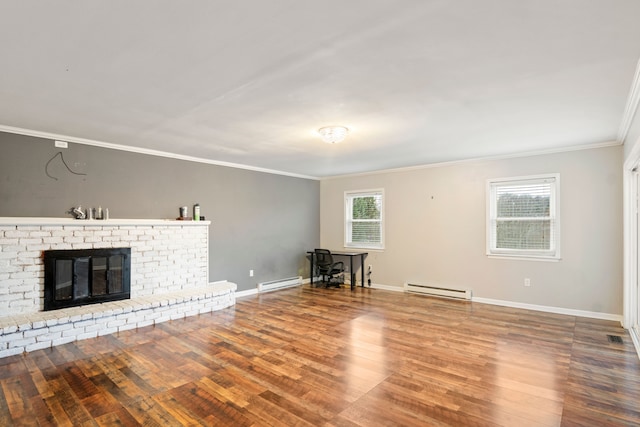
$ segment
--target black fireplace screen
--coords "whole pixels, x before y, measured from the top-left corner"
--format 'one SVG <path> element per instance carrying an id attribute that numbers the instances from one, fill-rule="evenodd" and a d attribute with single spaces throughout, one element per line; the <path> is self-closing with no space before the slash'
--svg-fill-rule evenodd
<path id="1" fill-rule="evenodd" d="M 44 251 L 45 279 L 45 292 L 44 311 L 68 307 L 130 298 L 130 272 L 131 248 L 112 248 L 110 249 L 61 250 Z"/>

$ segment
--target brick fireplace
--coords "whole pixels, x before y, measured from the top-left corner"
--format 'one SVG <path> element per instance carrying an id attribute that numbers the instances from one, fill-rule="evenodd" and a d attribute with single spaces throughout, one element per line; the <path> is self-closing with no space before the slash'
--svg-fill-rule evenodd
<path id="1" fill-rule="evenodd" d="M 224 282 L 208 284 L 208 235 L 209 221 L 128 220 L 79 220 L 52 218 L 0 218 L 0 357 L 124 330 L 227 307 L 235 303 L 235 284 Z M 115 248 L 131 248 L 130 299 L 44 312 L 44 251 Z"/>

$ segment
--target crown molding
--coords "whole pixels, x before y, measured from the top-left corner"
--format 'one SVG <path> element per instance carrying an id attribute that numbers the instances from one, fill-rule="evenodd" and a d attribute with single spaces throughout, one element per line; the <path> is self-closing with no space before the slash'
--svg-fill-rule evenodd
<path id="1" fill-rule="evenodd" d="M 319 180 L 318 177 L 304 175 L 251 166 L 184 155 L 168 152 L 124 145 L 58 134 L 2 125 L 0 123 L 0 132 L 3 132 L 35 137 L 52 140 L 56 140 L 111 149 L 174 159 L 221 166 L 272 174 L 312 180 Z"/>
<path id="2" fill-rule="evenodd" d="M 622 141 L 612 141 L 551 149 L 525 152 L 501 155 L 473 158 L 449 161 L 397 168 L 365 172 L 324 177 L 319 180 L 328 180 L 389 173 L 406 172 L 410 171 L 451 166 L 476 162 L 483 161 L 488 161 L 537 156 L 592 149 L 603 148 L 622 145 Z"/>
<path id="3" fill-rule="evenodd" d="M 640 102 L 640 59 L 637 64 L 624 112 L 618 134 L 617 139 L 620 143 L 624 143 L 634 119 Z"/>

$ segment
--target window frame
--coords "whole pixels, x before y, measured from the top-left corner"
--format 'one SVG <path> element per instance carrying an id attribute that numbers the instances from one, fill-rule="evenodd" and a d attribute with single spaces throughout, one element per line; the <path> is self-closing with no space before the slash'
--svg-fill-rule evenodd
<path id="1" fill-rule="evenodd" d="M 344 247 L 349 248 L 364 249 L 383 250 L 385 247 L 385 198 L 384 189 L 371 189 L 367 190 L 344 191 Z M 365 243 L 353 242 L 351 232 L 352 232 L 353 216 L 352 207 L 353 205 L 351 201 L 355 198 L 360 197 L 368 197 L 370 196 L 380 196 L 381 200 L 380 215 L 380 219 L 376 221 L 368 220 L 354 221 L 357 222 L 378 222 L 380 225 L 380 243 Z"/>
<path id="2" fill-rule="evenodd" d="M 498 258 L 547 261 L 557 261 L 561 259 L 560 245 L 561 241 L 560 200 L 560 173 L 555 173 L 544 174 L 503 178 L 488 179 L 486 185 L 486 253 L 489 258 Z M 551 232 L 552 238 L 549 250 L 496 248 L 496 234 L 495 228 L 499 220 L 497 216 L 497 188 L 501 187 L 517 185 L 541 183 L 550 182 L 549 218 L 551 226 Z"/>

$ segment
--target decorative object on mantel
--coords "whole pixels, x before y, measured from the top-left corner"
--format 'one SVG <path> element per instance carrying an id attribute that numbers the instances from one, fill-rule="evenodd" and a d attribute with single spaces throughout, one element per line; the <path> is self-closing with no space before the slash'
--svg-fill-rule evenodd
<path id="1" fill-rule="evenodd" d="M 182 206 L 179 208 L 180 214 L 180 216 L 175 220 L 184 221 L 190 221 L 194 219 L 188 215 L 188 207 L 186 206 Z"/>
<path id="2" fill-rule="evenodd" d="M 80 205 L 77 207 L 72 207 L 67 213 L 73 215 L 75 219 L 82 220 L 94 220 L 92 219 L 101 220 L 109 220 L 109 209 L 107 208 L 103 209 L 100 205 L 97 209 L 93 208 L 88 208 L 84 211 Z"/>
<path id="3" fill-rule="evenodd" d="M 80 205 L 77 207 L 72 207 L 67 213 L 74 215 L 75 219 L 85 219 L 88 217 L 87 216 Z"/>
<path id="4" fill-rule="evenodd" d="M 195 203 L 193 209 L 193 220 L 195 221 L 199 221 L 200 219 L 200 205 L 197 203 Z"/>
<path id="5" fill-rule="evenodd" d="M 188 206 L 182 206 L 179 208 L 180 216 L 175 220 L 182 221 L 205 221 L 205 217 L 200 214 L 200 206 L 197 202 L 193 207 L 193 217 L 188 216 Z"/>

